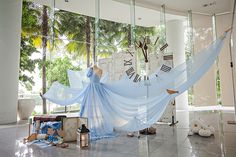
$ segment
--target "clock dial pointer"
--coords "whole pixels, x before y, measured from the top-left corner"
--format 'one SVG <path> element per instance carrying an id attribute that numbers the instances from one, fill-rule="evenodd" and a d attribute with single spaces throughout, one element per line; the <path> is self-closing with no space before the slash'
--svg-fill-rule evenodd
<path id="1" fill-rule="evenodd" d="M 148 47 L 146 43 L 144 45 L 144 56 L 146 64 L 148 61 L 147 57 L 147 53 Z"/>
<path id="2" fill-rule="evenodd" d="M 158 40 L 159 40 L 159 37 L 157 37 L 155 41 L 154 45 L 156 45 Z"/>

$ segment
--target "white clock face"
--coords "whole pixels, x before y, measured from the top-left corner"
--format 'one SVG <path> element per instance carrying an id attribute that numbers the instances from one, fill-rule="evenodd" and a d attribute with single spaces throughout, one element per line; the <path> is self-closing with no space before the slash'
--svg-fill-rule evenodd
<path id="1" fill-rule="evenodd" d="M 134 82 L 139 82 L 142 80 L 148 79 L 148 74 L 153 72 L 155 71 L 151 71 L 151 69 L 155 70 L 159 65 L 160 61 L 162 58 L 156 56 L 156 53 L 152 53 L 148 52 L 148 47 L 146 43 L 144 42 L 139 42 L 137 45 L 136 51 L 139 49 L 143 55 L 144 60 L 146 69 L 144 70 L 145 72 L 145 74 L 141 73 L 138 73 L 137 66 L 136 67 L 135 63 L 140 66 L 136 61 L 137 56 L 134 54 L 137 53 L 134 48 L 130 48 L 126 53 L 127 55 L 124 61 L 125 72 L 128 78 Z M 166 49 L 168 45 L 167 43 L 162 46 L 161 46 L 159 51 L 162 52 Z M 142 67 L 141 69 L 143 69 Z"/>

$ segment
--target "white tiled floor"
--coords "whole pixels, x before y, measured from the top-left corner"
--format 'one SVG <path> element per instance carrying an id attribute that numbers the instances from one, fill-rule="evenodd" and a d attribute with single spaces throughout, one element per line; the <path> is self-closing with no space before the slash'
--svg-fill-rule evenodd
<path id="1" fill-rule="evenodd" d="M 54 147 L 50 147 L 42 149 L 34 145 L 28 146 L 23 144 L 22 141 L 23 137 L 27 136 L 28 129 L 26 124 L 10 125 L 0 126 L 0 157 L 12 157 L 17 156 L 21 157 L 25 156 L 40 157 L 79 157 L 77 156 L 86 157 L 158 157 L 191 157 L 189 156 L 198 157 L 236 157 L 236 125 L 231 125 L 227 124 L 227 120 L 234 120 L 233 113 L 223 113 L 216 111 L 191 111 L 189 112 L 184 111 L 180 112 L 177 112 L 177 119 L 179 122 L 177 126 L 171 127 L 167 125 L 154 125 L 157 129 L 157 135 L 147 135 L 149 136 L 141 135 L 140 139 L 133 137 L 127 137 L 125 133 L 120 135 L 116 138 L 104 139 L 92 142 L 89 150 L 81 150 L 75 146 L 77 144 L 72 143 L 65 149 Z M 216 131 L 214 136 L 207 138 L 200 137 L 196 135 L 192 136 L 187 136 L 189 128 L 189 121 L 195 118 L 201 118 L 215 127 Z"/>

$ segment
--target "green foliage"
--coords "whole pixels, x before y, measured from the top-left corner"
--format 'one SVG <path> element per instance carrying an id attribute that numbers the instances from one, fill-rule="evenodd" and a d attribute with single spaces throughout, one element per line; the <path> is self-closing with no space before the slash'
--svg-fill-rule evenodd
<path id="1" fill-rule="evenodd" d="M 85 29 L 86 16 L 81 15 L 69 12 L 63 11 L 64 10 L 60 10 L 55 12 L 55 28 L 61 36 L 66 36 L 67 39 L 72 41 L 68 42 L 65 47 L 68 53 L 73 54 L 73 57 L 75 58 L 82 57 L 80 56 L 85 57 L 86 55 L 86 46 Z"/>
<path id="2" fill-rule="evenodd" d="M 114 52 L 118 52 L 118 48 L 121 48 L 122 44 L 121 42 L 123 38 L 122 37 L 124 32 L 122 32 L 122 29 L 124 24 L 119 23 L 105 20 L 100 20 L 99 25 L 99 31 L 98 48 L 98 55 L 102 57 L 105 57 L 110 55 Z"/>
<path id="3" fill-rule="evenodd" d="M 40 8 L 38 6 L 31 2 L 23 1 L 22 12 L 22 33 L 25 35 L 24 33 L 28 33 L 35 34 L 40 32 Z"/>
<path id="4" fill-rule="evenodd" d="M 39 27 L 39 12 L 37 9 L 33 8 L 33 4 L 29 2 L 24 1 L 23 3 L 22 14 L 22 27 L 21 40 L 20 59 L 19 82 L 26 88 L 26 89 L 31 90 L 33 85 L 34 85 L 33 77 L 26 74 L 27 73 L 25 72 L 30 73 L 34 72 L 36 65 L 39 61 L 40 60 L 32 60 L 31 57 L 33 53 L 38 53 L 38 51 L 36 49 L 34 43 L 33 45 L 33 40 L 32 36 L 29 36 L 28 33 L 34 33 L 38 31 Z"/>
<path id="5" fill-rule="evenodd" d="M 217 103 L 218 105 L 222 105 L 221 96 L 221 83 L 219 70 L 217 70 L 216 77 L 216 89 L 217 99 Z"/>
<path id="6" fill-rule="evenodd" d="M 21 40 L 20 58 L 20 62 L 19 79 L 21 84 L 26 87 L 26 89 L 30 90 L 32 89 L 32 85 L 34 85 L 33 77 L 31 76 L 25 75 L 26 71 L 30 73 L 34 72 L 36 65 L 39 61 L 40 60 L 33 60 L 30 58 L 31 56 L 34 52 L 38 52 L 34 46 L 33 47 L 32 40 L 30 38 L 26 37 L 22 37 Z"/>
<path id="7" fill-rule="evenodd" d="M 55 28 L 59 30 L 60 34 L 66 36 L 68 40 L 72 40 L 66 45 L 66 50 L 70 53 L 77 57 L 74 58 L 88 57 L 92 56 L 87 56 L 86 51 L 86 44 L 90 44 L 91 48 L 94 44 L 92 40 L 90 43 L 86 43 L 87 39 L 86 38 L 86 28 L 91 30 L 90 36 L 94 38 L 95 33 L 94 22 L 94 18 L 90 17 L 91 21 L 90 27 L 91 28 L 87 28 L 86 21 L 86 16 L 73 13 L 60 10 L 55 13 L 56 20 L 57 22 Z M 105 20 L 101 19 L 99 22 L 99 29 L 97 53 L 100 57 L 106 57 L 110 55 L 115 52 L 118 52 L 118 49 L 127 49 L 130 44 L 130 38 L 129 34 L 131 30 L 131 26 L 128 24 L 119 23 Z M 136 26 L 135 31 L 135 36 L 139 37 L 147 35 L 152 36 L 156 33 L 155 27 L 146 27 Z"/>
<path id="8" fill-rule="evenodd" d="M 54 23 L 53 27 L 54 37 L 59 38 L 61 37 L 66 38 L 69 42 L 65 42 L 65 49 L 70 55 L 73 59 L 86 59 L 87 57 L 87 62 L 90 62 L 91 55 L 91 51 L 93 50 L 95 31 L 95 19 L 89 16 L 90 20 L 88 25 L 88 17 L 86 16 L 61 10 L 55 10 L 55 18 L 52 22 L 50 18 L 49 19 L 48 23 L 53 22 Z M 32 53 L 36 52 L 36 48 L 42 47 L 42 40 L 40 36 L 41 32 L 42 24 L 42 6 L 36 4 L 31 2 L 23 1 L 22 26 L 22 48 L 21 63 L 22 65 L 21 70 L 22 76 L 19 78 L 24 82 L 28 81 L 27 85 L 28 84 L 34 85 L 33 78 L 22 74 L 26 69 L 30 72 L 33 72 L 36 64 L 39 60 L 29 60 Z M 129 47 L 131 39 L 131 26 L 128 24 L 119 23 L 100 19 L 99 24 L 99 34 L 98 45 L 97 50 L 99 57 L 106 57 L 119 50 L 120 49 L 126 49 Z M 71 64 L 70 59 L 66 57 L 62 59 L 57 59 L 51 62 L 47 61 L 40 61 L 39 66 L 40 70 L 45 63 L 47 67 L 46 77 L 49 87 L 53 81 L 57 80 L 66 85 L 68 85 L 68 81 L 67 77 L 66 70 L 70 69 L 74 69 L 78 70 L 79 68 L 75 67 Z M 156 31 L 155 27 L 144 27 L 136 26 L 135 31 L 136 40 L 141 36 L 155 36 Z M 54 45 L 46 44 L 54 47 L 54 50 L 50 49 L 50 54 L 53 50 L 55 52 L 56 48 L 62 48 L 62 39 L 54 40 Z M 47 9 L 50 11 L 50 8 Z"/>
<path id="9" fill-rule="evenodd" d="M 125 50 L 130 47 L 131 43 L 131 25 L 129 24 L 120 23 L 104 20 L 100 20 L 99 25 L 99 33 L 98 46 L 99 44 L 98 51 L 98 55 L 102 57 L 105 57 L 117 52 L 118 52 L 119 48 Z M 149 27 L 135 26 L 134 31 L 135 41 L 137 42 L 142 38 L 146 36 L 154 36 L 156 32 L 156 31 L 155 27 Z"/>
<path id="10" fill-rule="evenodd" d="M 73 70 L 81 70 L 81 68 L 79 67 L 73 66 L 69 58 L 67 57 L 63 58 L 58 58 L 51 62 L 47 62 L 46 66 L 47 68 L 46 74 L 46 78 L 48 83 L 48 86 L 52 86 L 50 85 L 55 81 L 57 81 L 63 84 L 68 86 L 69 84 L 68 76 L 67 75 L 67 71 L 68 69 Z"/>

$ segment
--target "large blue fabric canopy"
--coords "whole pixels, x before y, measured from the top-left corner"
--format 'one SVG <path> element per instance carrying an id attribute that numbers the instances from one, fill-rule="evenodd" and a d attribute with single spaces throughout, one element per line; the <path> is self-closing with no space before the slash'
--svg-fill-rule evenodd
<path id="1" fill-rule="evenodd" d="M 75 103 L 80 103 L 81 105 L 80 116 L 88 117 L 89 127 L 91 131 L 91 138 L 96 139 L 114 136 L 113 129 L 119 129 L 129 131 L 137 131 L 149 127 L 156 122 L 162 115 L 169 101 L 182 93 L 199 80 L 213 64 L 221 50 L 226 33 L 221 37 L 219 38 L 206 48 L 194 56 L 186 62 L 172 69 L 168 72 L 164 72 L 159 69 L 156 73 L 151 75 L 149 80 L 143 81 L 136 83 L 126 79 L 124 79 L 117 81 L 107 82 L 107 75 L 100 79 L 93 71 L 91 68 L 86 71 L 68 71 L 68 74 L 70 82 L 70 87 L 67 87 L 55 81 L 44 97 L 57 104 L 63 105 L 67 105 Z M 166 89 L 174 89 L 180 92 L 172 95 L 167 93 Z M 83 76 L 87 73 L 87 78 Z"/>

